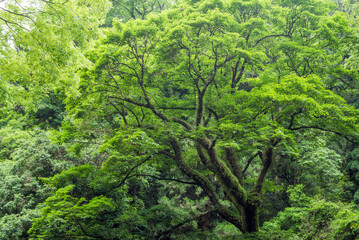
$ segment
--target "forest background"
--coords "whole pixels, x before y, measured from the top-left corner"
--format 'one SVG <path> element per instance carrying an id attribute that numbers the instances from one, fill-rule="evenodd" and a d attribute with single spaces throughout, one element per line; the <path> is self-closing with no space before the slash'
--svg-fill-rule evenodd
<path id="1" fill-rule="evenodd" d="M 175 1 L 155 0 L 18 0 L 0 0 L 0 220 L 0 239 L 291 239 L 356 239 L 359 234 L 359 124 L 359 27 L 358 22 L 359 2 L 352 0 L 192 0 Z"/>

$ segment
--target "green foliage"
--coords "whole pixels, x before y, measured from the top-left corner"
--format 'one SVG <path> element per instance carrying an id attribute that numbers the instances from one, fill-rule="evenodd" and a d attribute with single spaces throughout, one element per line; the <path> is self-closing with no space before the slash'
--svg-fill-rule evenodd
<path id="1" fill-rule="evenodd" d="M 48 1 L 28 1 L 26 8 L 19 7 L 20 1 L 7 1 L 0 13 L 0 83 L 0 117 L 0 179 L 4 184 L 0 191 L 0 238 L 9 239 L 287 239 L 354 239 L 358 234 L 358 211 L 355 206 L 340 202 L 348 188 L 354 195 L 354 203 L 358 202 L 358 163 L 354 143 L 358 141 L 357 60 L 357 4 L 342 0 L 340 12 L 331 0 L 296 1 L 239 0 L 233 1 L 211 0 L 188 0 L 173 2 L 146 0 L 112 1 L 111 11 L 109 2 L 92 0 Z M 350 189 L 344 167 L 355 185 Z M 258 225 L 264 221 L 264 225 L 257 235 Z"/>
<path id="2" fill-rule="evenodd" d="M 2 227 L 0 231 L 0 237 L 5 240 L 18 239 L 26 239 L 26 231 L 30 228 L 33 218 L 38 216 L 38 212 L 34 210 L 37 204 L 43 201 L 49 196 L 49 189 L 43 187 L 30 173 L 21 174 L 17 174 L 15 170 L 15 163 L 8 160 L 1 163 L 0 178 L 2 185 L 0 192 L 0 206 L 1 210 L 0 217 L 0 222 Z"/>
<path id="3" fill-rule="evenodd" d="M 319 139 L 311 138 L 307 143 L 303 141 L 302 134 L 326 136 L 331 137 L 335 134 L 354 142 L 358 137 L 358 110 L 347 104 L 344 99 L 327 88 L 326 81 L 332 72 L 329 65 L 340 65 L 343 53 L 336 50 L 338 46 L 353 37 L 348 21 L 339 13 L 330 14 L 334 9 L 332 4 L 327 1 L 302 2 L 292 1 L 266 2 L 185 1 L 169 10 L 144 20 L 130 21 L 124 24 L 115 20 L 114 25 L 87 55 L 94 67 L 82 69 L 80 86 L 81 98 L 71 111 L 83 121 L 87 117 L 84 109 L 104 112 L 116 116 L 120 131 L 113 129 L 102 146 L 103 153 L 110 155 L 103 167 L 120 178 L 135 166 L 138 170 L 137 175 L 152 175 L 170 161 L 166 158 L 174 161 L 179 169 L 203 188 L 208 196 L 220 197 L 231 202 L 228 207 L 237 216 L 242 214 L 241 209 L 250 209 L 249 204 L 259 207 L 260 195 L 271 189 L 264 181 L 266 173 L 266 157 L 273 152 L 278 155 L 289 151 L 292 157 L 297 156 L 300 169 L 304 169 L 298 179 L 305 184 L 313 183 L 312 192 L 323 187 L 323 195 L 327 194 L 329 198 L 338 198 L 342 187 L 335 184 L 342 176 L 340 165 L 343 159 L 324 142 L 311 147 Z M 231 150 L 238 159 L 237 165 L 225 156 Z M 244 177 L 237 176 L 249 169 Z"/>
<path id="4" fill-rule="evenodd" d="M 136 222 L 136 209 L 130 205 L 130 198 L 125 196 L 123 190 L 116 187 L 104 173 L 89 165 L 83 165 L 78 167 L 74 167 L 57 175 L 48 179 L 42 179 L 48 184 L 57 190 L 51 197 L 47 198 L 45 202 L 38 208 L 41 209 L 40 217 L 36 218 L 31 228 L 28 233 L 34 239 L 62 239 L 68 236 L 73 236 L 77 238 L 92 239 L 96 239 L 100 238 L 107 239 L 112 239 L 116 236 L 122 236 L 126 239 L 131 237 L 131 228 L 127 228 Z"/>
<path id="5" fill-rule="evenodd" d="M 344 209 L 338 213 L 338 214 L 332 224 L 332 229 L 333 227 L 335 239 L 341 240 L 348 239 L 357 239 L 357 237 L 359 233 L 359 214 L 357 208 L 356 209 L 352 209 L 348 208 L 350 209 Z"/>
<path id="6" fill-rule="evenodd" d="M 192 194 L 191 199 L 184 197 L 178 198 L 179 195 L 187 195 L 190 189 L 177 184 L 165 184 L 155 187 L 149 183 L 149 177 L 144 177 L 128 184 L 120 183 L 122 176 L 107 170 L 106 166 L 98 169 L 90 165 L 82 165 L 65 171 L 43 181 L 57 189 L 53 196 L 49 197 L 42 205 L 38 206 L 40 217 L 36 218 L 29 233 L 34 239 L 60 239 L 70 235 L 78 238 L 93 239 L 113 239 L 117 237 L 124 239 L 140 238 L 139 236 L 146 238 L 153 238 L 165 236 L 171 225 L 176 225 L 185 222 L 182 229 L 186 229 L 186 234 L 180 231 L 175 231 L 174 236 L 193 238 L 204 236 L 201 232 L 200 227 L 188 220 L 205 208 L 209 200 L 199 198 L 201 191 Z M 154 191 L 159 191 L 169 195 L 168 197 L 156 198 Z M 155 199 L 146 209 L 145 204 L 149 197 Z M 206 227 L 206 221 L 199 219 L 194 219 Z M 145 188 L 152 187 L 153 191 L 145 192 Z"/>
<path id="7" fill-rule="evenodd" d="M 87 64 L 82 55 L 82 51 L 89 46 L 89 41 L 97 37 L 99 30 L 95 26 L 99 25 L 109 6 L 107 1 L 78 1 L 74 0 L 66 1 L 29 1 L 25 3 L 10 0 L 5 3 L 6 9 L 0 11 L 1 15 L 5 14 L 0 23 L 4 28 L 4 35 L 0 58 L 0 69 L 1 81 L 4 87 L 6 99 L 4 103 L 13 106 L 21 105 L 29 110 L 36 110 L 37 104 L 43 103 L 42 99 L 45 93 L 61 91 L 69 96 L 76 95 L 76 89 L 78 78 L 76 71 L 79 67 Z M 8 24 L 7 20 L 15 24 Z"/>
<path id="8" fill-rule="evenodd" d="M 35 209 L 39 203 L 42 203 L 45 199 L 51 195 L 51 188 L 42 184 L 38 178 L 50 176 L 67 168 L 70 165 L 63 160 L 66 158 L 60 146 L 51 145 L 45 133 L 39 130 L 31 131 L 24 131 L 17 129 L 2 128 L 1 133 L 8 133 L 1 143 L 3 158 L 8 158 L 1 161 L 0 179 L 2 183 L 0 194 L 0 206 L 1 210 L 0 217 L 1 228 L 0 233 L 1 239 L 27 239 L 26 231 L 30 228 L 34 218 L 39 216 L 39 211 Z"/>
<path id="9" fill-rule="evenodd" d="M 257 236 L 258 239 L 330 239 L 356 239 L 359 213 L 358 209 L 352 205 L 338 202 L 331 202 L 320 199 L 307 197 L 303 192 L 303 185 L 297 185 L 299 186 L 289 191 L 290 196 L 291 206 L 287 208 L 276 217 L 264 224 Z"/>
<path id="10" fill-rule="evenodd" d="M 84 239 L 98 239 L 98 236 L 105 235 L 112 235 L 108 232 L 108 229 L 105 229 L 99 224 L 100 220 L 100 216 L 105 216 L 111 213 L 115 208 L 113 201 L 103 196 L 95 197 L 89 201 L 84 198 L 79 199 L 71 196 L 69 193 L 73 188 L 73 184 L 66 187 L 61 189 L 60 189 L 51 197 L 46 200 L 44 206 L 41 210 L 42 217 L 35 219 L 33 224 L 29 232 L 30 236 L 35 237 L 29 239 L 63 239 L 64 236 L 71 236 L 82 237 Z"/>
<path id="11" fill-rule="evenodd" d="M 0 191 L 0 221 L 2 228 L 0 228 L 0 239 L 28 239 L 27 230 L 30 228 L 34 218 L 39 216 L 39 210 L 35 208 L 51 195 L 52 188 L 44 185 L 38 178 L 51 176 L 69 167 L 71 159 L 61 145 L 51 143 L 49 139 L 49 133 L 33 125 L 32 117 L 27 114 L 21 113 L 21 110 L 12 110 L 5 107 L 1 108 L 2 120 L 0 131 L 0 181 L 3 183 Z"/>
<path id="12" fill-rule="evenodd" d="M 158 13 L 168 8 L 172 5 L 178 1 L 162 1 L 164 0 L 158 1 L 151 0 L 143 1 L 135 0 L 125 1 L 121 1 L 111 0 L 112 6 L 107 14 L 104 25 L 106 27 L 113 27 L 113 21 L 119 20 L 122 22 L 126 22 L 130 20 L 141 19 L 145 19 L 149 14 Z"/>
<path id="13" fill-rule="evenodd" d="M 317 139 L 316 143 L 310 142 L 310 143 L 304 140 L 301 144 L 300 154 L 297 162 L 300 174 L 298 177 L 298 182 L 306 185 L 308 193 L 315 194 L 319 194 L 327 199 L 330 198 L 337 200 L 341 197 L 343 180 L 343 173 L 341 172 L 343 157 L 339 155 L 333 150 L 323 145 L 326 143 L 321 139 Z"/>

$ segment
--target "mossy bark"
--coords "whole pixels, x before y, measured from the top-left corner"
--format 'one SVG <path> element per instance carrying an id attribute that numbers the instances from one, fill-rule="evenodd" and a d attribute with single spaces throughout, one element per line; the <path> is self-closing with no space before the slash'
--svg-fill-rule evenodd
<path id="1" fill-rule="evenodd" d="M 262 162 L 262 168 L 260 172 L 256 183 L 253 189 L 245 189 L 243 185 L 243 176 L 234 151 L 230 149 L 225 149 L 225 160 L 219 156 L 215 147 L 209 140 L 205 139 L 200 140 L 196 143 L 196 147 L 201 163 L 211 170 L 221 188 L 225 194 L 227 199 L 232 203 L 235 208 L 228 207 L 222 204 L 218 195 L 217 190 L 214 186 L 211 179 L 201 173 L 188 165 L 184 159 L 181 142 L 173 136 L 170 140 L 174 153 L 173 157 L 181 171 L 196 182 L 203 190 L 207 195 L 212 203 L 215 210 L 222 218 L 231 223 L 244 233 L 250 233 L 259 231 L 259 220 L 258 215 L 260 207 L 260 199 L 264 180 L 273 160 L 273 148 L 268 148 L 260 154 Z"/>

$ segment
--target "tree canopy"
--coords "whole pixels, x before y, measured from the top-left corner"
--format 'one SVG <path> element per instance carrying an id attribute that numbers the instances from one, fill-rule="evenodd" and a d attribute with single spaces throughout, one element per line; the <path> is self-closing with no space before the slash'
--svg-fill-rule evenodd
<path id="1" fill-rule="evenodd" d="M 339 13 L 329 16 L 330 6 L 323 7 L 322 2 L 302 4 L 291 3 L 289 12 L 286 1 L 271 7 L 275 12 L 269 11 L 267 2 L 263 1 L 242 3 L 214 1 L 202 2 L 185 3 L 162 14 L 150 17 L 145 21 L 133 21 L 124 25 L 118 22 L 96 50 L 88 54 L 95 66 L 83 72 L 81 85 L 86 95 L 97 104 L 108 104 L 122 116 L 123 124 L 120 134 L 124 138 L 131 137 L 122 133 L 128 129 L 140 129 L 145 134 L 143 158 L 155 158 L 154 153 L 163 155 L 173 160 L 183 173 L 201 187 L 220 216 L 233 224 L 243 232 L 258 231 L 259 224 L 257 217 L 263 185 L 267 173 L 277 153 L 283 149 L 290 149 L 295 152 L 298 134 L 308 131 L 323 131 L 335 133 L 355 142 L 357 129 L 357 110 L 347 105 L 343 99 L 325 88 L 324 80 L 331 71 L 325 62 L 341 61 L 340 53 L 335 52 L 335 48 L 351 36 L 345 19 Z M 217 190 L 223 191 L 225 198 L 233 204 L 235 211 L 222 204 Z M 259 171 L 250 175 L 245 172 L 255 162 Z M 132 155 L 139 150 L 137 146 L 141 140 L 136 138 L 136 148 L 124 154 Z M 125 140 L 115 136 L 115 141 L 120 143 Z M 252 180 L 249 186 L 245 186 L 247 178 Z M 279 16 L 285 16 L 280 22 Z M 330 48 L 335 53 L 329 54 Z"/>

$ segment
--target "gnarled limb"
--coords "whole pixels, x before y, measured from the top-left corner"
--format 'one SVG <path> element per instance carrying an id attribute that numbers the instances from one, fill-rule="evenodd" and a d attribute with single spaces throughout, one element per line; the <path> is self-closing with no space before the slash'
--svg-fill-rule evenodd
<path id="1" fill-rule="evenodd" d="M 239 159 L 238 159 L 234 149 L 232 148 L 225 148 L 226 155 L 226 159 L 227 159 L 229 163 L 233 173 L 237 178 L 242 186 L 243 183 L 243 176 L 242 172 L 241 167 L 239 164 Z"/>
<path id="2" fill-rule="evenodd" d="M 195 181 L 203 190 L 209 198 L 219 215 L 236 226 L 239 229 L 244 232 L 246 232 L 246 227 L 245 229 L 244 224 L 240 215 L 234 213 L 226 207 L 221 204 L 215 190 L 214 186 L 210 183 L 206 177 L 186 164 L 184 160 L 181 146 L 178 140 L 174 137 L 170 137 L 170 143 L 174 151 L 174 156 L 173 158 L 182 172 Z"/>

